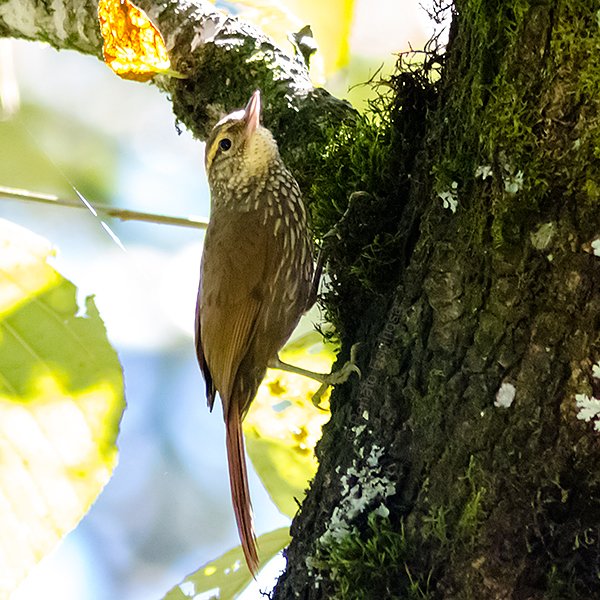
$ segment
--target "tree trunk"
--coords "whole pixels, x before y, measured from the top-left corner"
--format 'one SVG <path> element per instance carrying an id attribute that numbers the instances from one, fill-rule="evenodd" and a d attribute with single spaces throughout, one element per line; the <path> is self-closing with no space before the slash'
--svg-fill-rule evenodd
<path id="1" fill-rule="evenodd" d="M 324 168 L 330 172 L 325 196 L 352 197 L 331 256 L 332 287 L 324 302 L 347 347 L 362 341 L 359 363 L 364 376 L 334 390 L 331 420 L 317 449 L 321 466 L 292 529 L 293 541 L 287 552 L 288 567 L 274 591 L 274 599 L 446 598 L 451 599 L 566 599 L 600 597 L 600 442 L 593 396 L 600 397 L 600 153 L 599 87 L 600 13 L 592 0 L 510 0 L 506 2 L 458 0 L 440 78 L 434 76 L 435 53 L 427 55 L 425 69 L 406 68 L 393 81 L 395 97 L 385 132 L 374 136 L 364 122 L 355 128 L 353 150 L 334 146 Z M 325 203 L 316 201 L 317 224 Z"/>

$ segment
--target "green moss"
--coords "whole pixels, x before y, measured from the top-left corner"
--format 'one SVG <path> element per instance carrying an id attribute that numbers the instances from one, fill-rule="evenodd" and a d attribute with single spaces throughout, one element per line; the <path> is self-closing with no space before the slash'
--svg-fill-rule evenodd
<path id="1" fill-rule="evenodd" d="M 448 530 L 447 516 L 449 512 L 448 508 L 440 506 L 431 507 L 429 513 L 423 517 L 422 521 L 421 532 L 423 539 L 433 540 L 435 544 L 445 548 L 449 544 L 450 536 Z"/>
<path id="2" fill-rule="evenodd" d="M 500 589 L 529 589 L 548 598 L 592 597 L 597 588 L 598 540 L 584 534 L 599 515 L 595 479 L 566 502 L 556 490 L 545 490 L 548 481 L 569 474 L 568 459 L 551 452 L 558 413 L 553 399 L 562 394 L 554 352 L 569 332 L 553 312 L 538 315 L 540 305 L 562 299 L 547 287 L 545 250 L 559 258 L 596 234 L 600 176 L 600 71 L 597 67 L 597 49 L 600 44 L 597 1 L 583 0 L 493 2 L 481 0 L 456 1 L 457 21 L 439 91 L 439 104 L 425 115 L 427 133 L 424 164 L 434 166 L 424 177 L 412 162 L 379 169 L 368 150 L 376 139 L 390 145 L 382 159 L 406 151 L 418 154 L 419 143 L 402 145 L 404 109 L 397 109 L 381 131 L 353 141 L 352 129 L 336 131 L 313 192 L 316 224 L 325 232 L 348 207 L 347 196 L 358 188 L 369 192 L 348 235 L 357 236 L 357 246 L 345 239 L 339 244 L 348 260 L 335 255 L 337 292 L 353 310 L 354 319 L 364 315 L 352 305 L 356 289 L 363 298 L 386 289 L 378 279 L 377 260 L 387 260 L 389 247 L 398 251 L 387 272 L 404 267 L 401 254 L 407 210 L 418 214 L 418 265 L 400 277 L 408 311 L 419 309 L 419 322 L 428 340 L 406 336 L 413 355 L 399 396 L 410 405 L 411 457 L 416 457 L 414 470 L 428 475 L 402 529 L 402 559 L 409 572 L 429 579 L 428 593 L 458 589 L 464 598 L 480 598 L 488 577 L 494 577 Z M 341 576 L 351 591 L 351 574 L 373 534 L 369 529 L 364 535 L 354 534 L 327 554 L 325 563 L 333 581 Z M 492 408 L 494 395 L 507 371 L 522 363 L 519 400 L 509 411 Z M 457 213 L 444 209 L 438 194 L 456 189 Z M 543 246 L 534 234 L 550 222 L 555 231 Z M 416 173 L 423 193 L 416 195 L 407 175 Z M 532 344 L 547 351 L 522 358 Z M 399 103 L 405 107 L 409 97 L 400 87 Z M 477 176 L 478 167 L 489 167 L 490 177 Z M 366 164 L 378 176 L 370 179 L 361 166 Z M 465 476 L 449 483 L 448 474 L 462 472 Z M 410 278 L 416 270 L 423 278 L 413 283 Z M 576 482 L 567 482 L 564 489 L 578 489 Z M 385 209 L 393 227 L 380 217 Z M 539 316 L 524 326 L 529 314 Z M 566 284 L 559 294 L 570 293 Z"/>
<path id="3" fill-rule="evenodd" d="M 320 156 L 307 159 L 306 163 L 316 165 L 315 170 L 309 173 L 304 172 L 303 177 L 310 181 L 308 195 L 311 201 L 314 228 L 317 234 L 322 235 L 328 232 L 341 218 L 348 206 L 348 201 L 352 192 L 361 191 L 380 194 L 386 191 L 385 187 L 389 177 L 388 171 L 390 162 L 390 137 L 388 123 L 380 122 L 376 115 L 361 115 L 352 122 L 343 123 L 337 128 L 328 132 L 327 137 L 329 141 L 324 148 L 310 147 L 309 152 L 318 152 Z"/>
<path id="4" fill-rule="evenodd" d="M 549 195 L 559 182 L 568 182 L 567 197 L 577 198 L 578 206 L 587 213 L 599 197 L 593 183 L 600 177 L 600 165 L 593 158 L 600 142 L 600 120 L 587 119 L 588 127 L 578 130 L 577 123 L 578 116 L 593 111 L 596 115 L 600 93 L 600 72 L 597 68 L 597 50 L 600 38 L 596 3 L 592 1 L 564 0 L 560 2 L 516 0 L 501 4 L 479 0 L 465 0 L 456 4 L 461 24 L 451 44 L 452 52 L 450 67 L 461 72 L 461 83 L 447 78 L 448 96 L 444 100 L 445 119 L 439 137 L 444 141 L 432 172 L 436 193 L 448 190 L 452 182 L 457 182 L 461 207 L 472 224 L 462 227 L 462 232 L 470 231 L 473 242 L 481 241 L 484 237 L 471 234 L 485 225 L 478 216 L 487 206 L 470 205 L 472 197 L 491 203 L 494 221 L 491 230 L 493 245 L 499 247 L 516 243 L 539 219 L 550 199 Z M 477 167 L 485 165 L 492 168 L 493 176 L 485 182 L 475 176 Z M 516 190 L 510 183 L 518 172 L 522 173 L 522 183 Z M 484 194 L 470 194 L 474 186 L 484 186 Z M 546 38 L 547 46 L 540 46 L 540 39 Z"/>
<path id="5" fill-rule="evenodd" d="M 546 584 L 545 596 L 547 600 L 570 600 L 579 597 L 573 581 L 572 577 L 568 576 L 565 578 L 563 573 L 562 575 L 556 565 L 552 565 L 547 575 Z"/>
<path id="6" fill-rule="evenodd" d="M 489 576 L 506 589 L 529 589 L 528 574 L 535 573 L 531 592 L 549 598 L 592 597 L 597 588 L 598 542 L 590 543 L 585 534 L 600 513 L 593 479 L 568 501 L 543 487 L 574 469 L 562 455 L 542 455 L 553 447 L 559 413 L 551 403 L 562 391 L 560 378 L 552 375 L 560 338 L 568 339 L 568 330 L 553 309 L 527 323 L 545 301 L 557 302 L 555 290 L 548 290 L 543 252 L 552 251 L 557 265 L 564 249 L 571 255 L 578 242 L 591 239 L 596 226 L 600 175 L 600 71 L 597 67 L 597 49 L 600 43 L 597 4 L 589 0 L 514 0 L 504 3 L 479 0 L 456 0 L 458 19 L 440 83 L 422 83 L 428 78 L 403 69 L 393 82 L 398 100 L 387 99 L 391 117 L 380 120 L 363 116 L 327 132 L 328 143 L 314 149 L 305 174 L 316 231 L 321 235 L 345 215 L 332 251 L 332 291 L 326 298 L 329 315 L 340 332 L 346 324 L 369 321 L 370 332 L 380 330 L 368 303 L 400 282 L 406 310 L 398 320 L 398 362 L 408 372 L 394 392 L 402 400 L 393 405 L 409 412 L 411 469 L 428 475 L 429 482 L 410 481 L 419 491 L 413 505 L 405 508 L 404 526 L 393 528 L 378 523 L 318 551 L 317 569 L 344 599 L 381 584 L 376 572 L 388 570 L 385 580 L 401 581 L 401 588 L 381 591 L 380 597 L 405 598 L 413 580 L 426 595 L 457 589 L 463 598 L 480 598 Z M 522 363 L 518 402 L 508 411 L 492 408 L 494 395 L 506 373 Z M 438 194 L 456 189 L 457 213 L 444 209 Z M 543 245 L 535 234 L 549 222 L 556 231 Z M 534 356 L 522 356 L 532 346 L 546 349 Z M 477 176 L 478 167 L 488 167 L 490 177 Z M 448 473 L 461 473 L 465 476 L 449 483 Z M 578 489 L 576 482 L 567 482 L 564 489 Z M 394 551 L 380 551 L 387 543 Z"/>
<path id="7" fill-rule="evenodd" d="M 375 112 L 341 124 L 327 133 L 327 143 L 323 146 L 312 144 L 309 148 L 301 169 L 295 173 L 306 191 L 305 196 L 309 204 L 315 236 L 320 239 L 335 226 L 338 235 L 327 242 L 326 252 L 334 279 L 326 297 L 326 316 L 340 334 L 344 332 L 344 318 L 340 313 L 340 306 L 349 298 L 353 299 L 352 306 L 346 306 L 345 310 L 350 313 L 369 302 L 369 298 L 381 292 L 390 282 L 389 274 L 398 260 L 397 209 L 392 202 L 390 164 L 390 132 L 389 123 L 382 121 Z"/>
<path id="8" fill-rule="evenodd" d="M 348 319 L 371 309 L 397 284 L 412 248 L 413 238 L 410 228 L 414 226 L 414 211 L 408 220 L 404 219 L 413 184 L 411 172 L 421 149 L 426 122 L 425 116 L 435 99 L 434 61 L 426 67 L 422 59 L 418 63 L 402 57 L 400 71 L 389 81 L 376 83 L 378 95 L 370 104 L 367 111 L 328 128 L 324 133 L 325 143 L 311 142 L 294 170 L 310 207 L 313 229 L 318 240 L 334 227 L 337 235 L 326 242 L 332 282 L 325 300 L 326 316 L 343 338 Z M 429 58 L 437 56 L 433 50 L 425 55 Z"/>
<path id="9" fill-rule="evenodd" d="M 337 600 L 361 600 L 367 597 L 395 600 L 423 600 L 436 598 L 435 586 L 441 567 L 450 557 L 461 556 L 471 552 L 477 538 L 478 527 L 485 517 L 483 505 L 486 491 L 481 485 L 482 474 L 475 460 L 472 456 L 464 476 L 457 481 L 454 497 L 438 504 L 431 497 L 430 512 L 417 522 L 411 518 L 410 526 L 402 522 L 395 528 L 390 520 L 371 513 L 361 533 L 355 529 L 339 540 L 322 543 L 309 564 L 316 578 L 332 588 L 327 590 L 328 596 Z M 424 494 L 430 494 L 427 483 L 424 484 Z M 428 567 L 423 560 L 427 555 L 431 560 Z"/>
<path id="10" fill-rule="evenodd" d="M 430 545 L 437 546 L 440 557 L 448 553 L 459 554 L 464 551 L 471 551 L 475 544 L 479 525 L 483 522 L 486 514 L 483 504 L 486 493 L 486 489 L 481 483 L 483 476 L 481 469 L 477 464 L 475 457 L 471 456 L 464 476 L 459 479 L 452 488 L 452 497 L 438 495 L 435 489 L 430 489 L 429 483 L 424 484 L 422 493 L 427 498 L 426 502 L 429 506 L 428 512 L 422 519 L 420 526 L 420 533 L 424 542 Z"/>
<path id="11" fill-rule="evenodd" d="M 337 600 L 363 600 L 367 598 L 385 598 L 389 600 L 427 600 L 432 597 L 428 591 L 429 585 L 428 579 L 412 575 L 411 564 L 414 560 L 415 547 L 406 536 L 403 525 L 396 531 L 387 518 L 380 517 L 372 513 L 369 517 L 365 533 L 352 532 L 340 540 L 320 547 L 316 555 L 311 561 L 311 568 L 318 573 L 317 582 L 322 577 L 326 577 L 330 586 L 327 597 Z"/>
<path id="12" fill-rule="evenodd" d="M 486 494 L 486 490 L 479 481 L 482 477 L 480 467 L 478 467 L 474 456 L 471 455 L 468 467 L 462 482 L 467 488 L 467 492 L 466 499 L 462 505 L 459 515 L 456 527 L 457 536 L 462 542 L 466 546 L 471 550 L 475 543 L 479 525 L 484 521 L 485 513 L 483 506 L 483 500 Z"/>

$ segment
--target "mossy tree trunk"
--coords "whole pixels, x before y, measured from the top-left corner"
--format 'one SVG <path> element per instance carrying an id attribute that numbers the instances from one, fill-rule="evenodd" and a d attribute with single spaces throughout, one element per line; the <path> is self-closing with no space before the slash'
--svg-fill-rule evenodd
<path id="1" fill-rule="evenodd" d="M 342 336 L 345 348 L 362 341 L 359 363 L 364 376 L 337 388 L 332 399 L 332 417 L 318 449 L 321 466 L 293 527 L 287 569 L 272 596 L 277 599 L 357 598 L 564 599 L 600 597 L 600 433 L 595 428 L 593 396 L 600 397 L 600 334 L 600 202 L 600 11 L 592 0 L 457 0 L 449 45 L 438 80 L 432 81 L 431 72 L 407 69 L 393 80 L 395 97 L 388 121 L 377 131 L 364 122 L 340 132 L 313 187 L 315 221 L 324 231 L 336 219 L 329 212 L 333 196 L 340 205 L 355 191 L 331 253 L 332 288 L 324 301 Z M 575 397 L 590 408 L 587 423 Z"/>
<path id="2" fill-rule="evenodd" d="M 317 234 L 326 232 L 344 213 L 336 239 L 329 243 L 331 286 L 323 302 L 347 349 L 362 341 L 359 362 L 364 376 L 334 390 L 331 419 L 318 449 L 321 466 L 293 528 L 287 569 L 273 594 L 276 599 L 356 598 L 543 599 L 600 598 L 600 432 L 595 429 L 600 369 L 600 123 L 600 17 L 596 0 L 457 0 L 448 51 L 443 58 L 426 55 L 426 69 L 406 68 L 393 79 L 391 103 L 381 110 L 379 126 L 354 116 L 346 105 L 311 87 L 304 68 L 296 59 L 284 60 L 259 33 L 212 12 L 211 5 L 188 0 L 141 1 L 169 41 L 173 66 L 188 78 L 158 82 L 172 97 L 176 116 L 201 138 L 220 109 L 239 106 L 258 85 L 270 100 L 264 115 L 311 204 Z M 48 40 L 58 48 L 73 48 L 98 56 L 102 53 L 95 3 L 52 2 L 0 2 L 0 35 Z M 239 85 L 229 86 L 231 72 L 239 74 Z M 291 95 L 299 111 L 288 109 Z"/>

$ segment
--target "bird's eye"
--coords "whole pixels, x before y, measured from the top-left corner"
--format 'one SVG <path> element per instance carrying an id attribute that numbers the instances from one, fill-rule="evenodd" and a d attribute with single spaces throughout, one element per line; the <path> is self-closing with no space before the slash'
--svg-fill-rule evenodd
<path id="1" fill-rule="evenodd" d="M 227 151 L 231 148 L 232 144 L 231 140 L 228 138 L 224 138 L 220 140 L 219 144 L 219 148 L 223 151 Z"/>

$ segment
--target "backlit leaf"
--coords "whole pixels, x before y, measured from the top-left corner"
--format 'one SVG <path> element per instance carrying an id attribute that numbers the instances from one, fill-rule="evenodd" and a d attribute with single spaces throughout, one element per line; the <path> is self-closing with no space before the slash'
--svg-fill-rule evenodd
<path id="1" fill-rule="evenodd" d="M 285 0 L 275 3 L 270 0 L 235 0 L 234 5 L 239 11 L 237 16 L 254 24 L 271 37 L 285 49 L 290 36 L 310 24 L 319 51 L 311 59 L 311 77 L 320 84 L 347 65 L 349 58 L 349 40 L 351 32 L 354 10 L 354 0 L 333 0 L 326 2 L 319 0 Z"/>
<path id="2" fill-rule="evenodd" d="M 167 593 L 163 600 L 182 600 L 200 597 L 204 599 L 211 598 L 218 598 L 222 600 L 232 600 L 249 585 L 252 580 L 252 576 L 246 565 L 241 547 L 238 546 L 215 560 L 204 565 Z M 261 561 L 263 566 L 285 547 L 289 544 L 290 538 L 287 527 L 278 529 L 258 537 L 258 544 Z"/>
<path id="3" fill-rule="evenodd" d="M 141 81 L 147 81 L 157 73 L 170 73 L 170 63 L 163 37 L 143 11 L 127 0 L 99 0 L 98 7 L 98 17 L 103 38 L 103 52 L 105 62 L 115 73 L 123 78 Z"/>
<path id="4" fill-rule="evenodd" d="M 327 2 L 320 0 L 285 0 L 286 5 L 306 24 L 310 25 L 323 58 L 324 66 L 324 76 L 327 78 L 347 65 L 349 58 L 349 43 L 351 35 L 354 11 L 354 0 L 331 0 Z"/>
<path id="5" fill-rule="evenodd" d="M 255 469 L 274 502 L 281 512 L 291 517 L 297 512 L 298 504 L 304 498 L 305 490 L 317 470 L 318 464 L 313 449 L 321 436 L 321 428 L 329 419 L 328 400 L 329 392 L 324 396 L 319 409 L 312 404 L 312 397 L 319 387 L 320 383 L 305 377 L 278 370 L 269 370 L 244 422 L 244 430 L 248 453 Z M 280 353 L 281 360 L 314 371 L 328 373 L 335 357 L 332 346 L 324 344 L 322 336 L 314 330 L 297 338 Z"/>
<path id="6" fill-rule="evenodd" d="M 75 286 L 60 275 L 46 261 L 53 251 L 46 240 L 8 221 L 0 220 L 0 532 L 0 597 L 7 596 L 34 564 L 51 551 L 62 537 L 72 529 L 87 511 L 108 480 L 116 463 L 117 453 L 115 442 L 124 405 L 122 374 L 116 354 L 107 341 L 105 329 L 91 297 L 87 298 L 85 307 L 78 307 Z"/>

